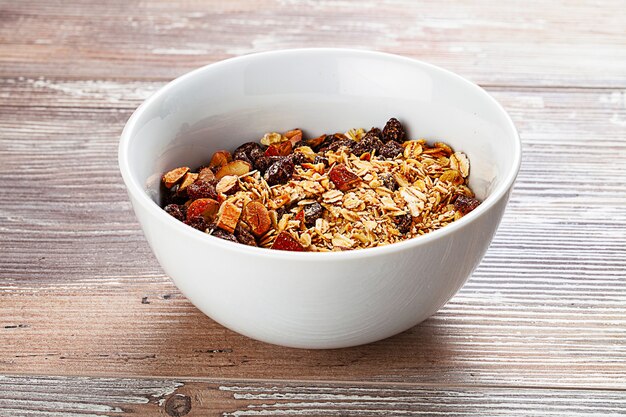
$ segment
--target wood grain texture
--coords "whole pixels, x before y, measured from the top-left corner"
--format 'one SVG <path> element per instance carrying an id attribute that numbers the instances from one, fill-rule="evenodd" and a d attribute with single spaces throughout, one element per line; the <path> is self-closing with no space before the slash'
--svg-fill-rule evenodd
<path id="1" fill-rule="evenodd" d="M 192 416 L 363 415 L 626 416 L 626 80 L 626 8 L 620 0 L 573 2 L 451 1 L 444 4 L 407 1 L 326 2 L 281 0 L 214 2 L 61 1 L 0 1 L 0 417 L 41 416 L 60 417 L 185 415 Z M 439 313 L 420 325 L 391 339 L 356 348 L 326 351 L 293 350 L 260 343 L 226 330 L 196 310 L 179 292 L 158 266 L 132 214 L 117 167 L 117 141 L 126 120 L 140 103 L 170 79 L 201 65 L 250 52 L 306 46 L 336 46 L 376 49 L 418 58 L 443 66 L 482 84 L 510 112 L 523 139 L 523 165 L 503 222 L 485 258 L 466 286 Z"/>
<path id="2" fill-rule="evenodd" d="M 116 165 L 117 138 L 135 103 L 119 103 L 114 108 L 82 108 L 79 100 L 92 103 L 107 91 L 121 91 L 126 87 L 110 82 L 105 91 L 92 86 L 77 91 L 53 87 L 40 97 L 39 106 L 11 107 L 8 99 L 0 102 L 2 144 L 0 174 L 0 208 L 4 219 L 0 241 L 5 251 L 0 259 L 1 280 L 0 371 L 61 374 L 288 379 L 359 380 L 410 382 L 440 386 L 502 385 L 535 387 L 624 389 L 626 383 L 626 172 L 621 168 L 626 157 L 624 126 L 626 107 L 623 90 L 520 88 L 492 88 L 490 92 L 510 110 L 524 141 L 524 164 L 504 220 L 483 262 L 463 290 L 434 317 L 402 335 L 365 347 L 325 352 L 303 351 L 269 346 L 229 332 L 202 315 L 181 296 L 156 263 L 132 215 Z M 152 89 L 153 84 L 130 83 L 138 92 Z M 58 100 L 68 105 L 51 108 Z"/>
<path id="3" fill-rule="evenodd" d="M 255 416 L 378 416 L 387 415 L 402 416 L 477 415 L 500 416 L 545 416 L 566 415 L 572 417 L 595 416 L 616 416 L 626 414 L 626 396 L 621 392 L 608 391 L 527 389 L 523 390 L 500 388 L 457 388 L 433 389 L 416 386 L 382 384 L 370 385 L 366 384 L 314 383 L 303 381 L 275 381 L 268 383 L 255 381 L 207 379 L 201 380 L 162 380 L 153 379 L 62 377 L 22 377 L 0 376 L 0 417 L 45 416 L 68 417 L 121 416 L 217 416 L 232 417 Z"/>
<path id="4" fill-rule="evenodd" d="M 318 46 L 375 49 L 419 58 L 448 68 L 483 84 L 564 86 L 626 86 L 626 39 L 624 35 L 626 8 L 621 0 L 574 2 L 561 1 L 501 2 L 455 0 L 440 4 L 436 2 L 391 1 L 329 2 L 279 0 L 210 2 L 192 1 L 143 2 L 122 0 L 102 2 L 85 1 L 55 2 L 41 1 L 3 2 L 0 8 L 0 75 L 34 77 L 42 75 L 64 77 L 68 75 L 90 79 L 116 78 L 139 79 L 170 79 L 196 67 L 229 57 L 266 50 Z"/>

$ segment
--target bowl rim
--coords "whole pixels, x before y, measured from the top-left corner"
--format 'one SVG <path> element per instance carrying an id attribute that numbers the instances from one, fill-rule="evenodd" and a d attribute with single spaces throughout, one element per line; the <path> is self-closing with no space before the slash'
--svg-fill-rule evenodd
<path id="1" fill-rule="evenodd" d="M 192 239 L 217 246 L 224 250 L 237 251 L 248 255 L 279 259 L 309 261 L 351 259 L 359 259 L 364 257 L 383 256 L 390 253 L 406 251 L 457 232 L 484 215 L 510 191 L 520 170 L 522 153 L 520 136 L 510 116 L 500 103 L 481 87 L 465 78 L 453 72 L 435 65 L 412 58 L 394 54 L 363 49 L 339 48 L 295 48 L 253 53 L 221 60 L 198 68 L 188 72 L 167 83 L 148 98 L 135 110 L 128 120 L 121 135 L 118 150 L 118 164 L 124 182 L 131 196 L 166 227 L 172 227 Z M 476 209 L 459 219 L 441 228 L 418 237 L 378 247 L 334 252 L 298 252 L 274 250 L 250 246 L 223 240 L 192 228 L 169 215 L 155 202 L 149 197 L 144 187 L 136 181 L 131 173 L 130 162 L 128 156 L 131 138 L 140 117 L 152 104 L 184 82 L 202 73 L 222 66 L 251 61 L 261 57 L 297 54 L 324 54 L 342 55 L 349 54 L 392 62 L 414 65 L 455 79 L 484 97 L 498 108 L 512 134 L 514 143 L 512 164 L 505 178 Z"/>

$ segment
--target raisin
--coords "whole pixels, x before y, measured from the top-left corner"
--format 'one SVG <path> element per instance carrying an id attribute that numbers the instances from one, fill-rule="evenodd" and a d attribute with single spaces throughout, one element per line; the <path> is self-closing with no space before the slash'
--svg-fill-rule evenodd
<path id="1" fill-rule="evenodd" d="M 334 141 L 328 146 L 328 149 L 332 151 L 337 151 L 341 147 L 347 147 L 349 150 L 353 148 L 357 143 L 350 139 L 346 138 L 339 138 Z"/>
<path id="2" fill-rule="evenodd" d="M 184 221 L 186 216 L 185 211 L 186 211 L 184 205 L 172 204 L 170 204 L 166 206 L 165 205 L 164 210 L 173 217 L 180 221 Z"/>
<path id="3" fill-rule="evenodd" d="M 304 214 L 305 224 L 309 228 L 314 226 L 318 218 L 322 217 L 324 209 L 318 202 L 314 202 L 316 203 L 310 204 L 305 206 L 303 210 Z"/>
<path id="4" fill-rule="evenodd" d="M 217 199 L 217 193 L 215 187 L 216 183 L 214 180 L 210 181 L 202 180 L 198 180 L 187 187 L 187 194 L 189 198 L 193 200 L 201 198 L 206 198 Z"/>
<path id="5" fill-rule="evenodd" d="M 330 165 L 329 162 L 328 158 L 318 155 L 317 154 L 314 160 L 314 164 L 323 163 L 325 167 L 328 167 Z"/>
<path id="6" fill-rule="evenodd" d="M 294 164 L 291 160 L 291 158 L 282 158 L 271 165 L 266 171 L 264 176 L 269 185 L 285 184 L 290 180 L 293 174 L 295 168 Z"/>
<path id="7" fill-rule="evenodd" d="M 253 142 L 247 142 L 238 147 L 233 153 L 233 160 L 242 160 L 251 164 L 252 166 L 256 159 L 263 156 L 264 151 L 262 147 L 259 143 Z"/>
<path id="8" fill-rule="evenodd" d="M 299 153 L 294 153 L 290 155 L 289 156 L 289 157 L 295 165 L 300 165 L 303 163 L 308 162 L 306 155 L 298 152 Z"/>
<path id="9" fill-rule="evenodd" d="M 380 179 L 385 187 L 392 191 L 395 191 L 398 187 L 397 188 L 397 183 L 395 179 L 392 174 L 388 173 L 382 173 L 384 174 L 380 174 L 378 178 Z"/>
<path id="10" fill-rule="evenodd" d="M 472 211 L 480 205 L 480 201 L 474 198 L 468 197 L 464 195 L 458 195 L 454 203 L 455 209 L 464 215 Z"/>
<path id="11" fill-rule="evenodd" d="M 395 222 L 399 232 L 403 234 L 410 232 L 412 224 L 412 216 L 409 214 L 399 216 L 395 216 L 394 221 Z"/>
<path id="12" fill-rule="evenodd" d="M 186 219 L 184 223 L 194 228 L 203 232 L 206 231 L 206 230 L 209 226 L 206 221 L 202 216 L 198 216 L 187 220 Z"/>
<path id="13" fill-rule="evenodd" d="M 404 149 L 398 142 L 394 141 L 390 141 L 381 147 L 380 151 L 380 155 L 386 158 L 392 159 L 402 154 Z"/>
<path id="14" fill-rule="evenodd" d="M 386 143 L 391 140 L 401 143 L 406 140 L 406 133 L 401 123 L 395 118 L 390 118 L 386 124 L 382 132 L 383 139 Z"/>
<path id="15" fill-rule="evenodd" d="M 218 228 L 211 233 L 211 235 L 219 238 L 225 240 L 230 241 L 236 243 L 238 243 L 238 241 L 234 234 L 228 232 Z"/>
<path id="16" fill-rule="evenodd" d="M 187 199 L 186 192 L 179 192 L 179 185 L 174 185 L 171 189 L 167 189 L 163 184 L 161 184 L 162 206 L 165 206 L 171 204 L 180 204 L 178 205 L 184 204 Z"/>
<path id="17" fill-rule="evenodd" d="M 375 136 L 366 134 L 353 148 L 352 151 L 355 155 L 360 156 L 364 153 L 374 151 L 379 152 L 383 145 L 382 141 Z"/>
<path id="18" fill-rule="evenodd" d="M 383 140 L 383 138 L 382 133 L 380 129 L 376 127 L 372 127 L 366 134 L 366 136 L 373 136 L 379 139 L 379 140 Z"/>
<path id="19" fill-rule="evenodd" d="M 240 226 L 237 226 L 237 227 L 234 234 L 238 242 L 246 245 L 253 246 L 257 246 L 256 240 L 252 233 L 246 229 Z"/>

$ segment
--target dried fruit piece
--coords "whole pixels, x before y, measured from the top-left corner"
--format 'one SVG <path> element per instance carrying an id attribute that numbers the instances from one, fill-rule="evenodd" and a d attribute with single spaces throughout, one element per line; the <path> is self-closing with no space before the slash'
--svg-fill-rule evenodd
<path id="1" fill-rule="evenodd" d="M 225 201 L 221 207 L 220 212 L 216 226 L 230 233 L 234 232 L 237 225 L 242 212 L 242 210 L 230 201 Z"/>
<path id="2" fill-rule="evenodd" d="M 401 143 L 405 141 L 406 137 L 405 131 L 401 123 L 395 118 L 390 118 L 387 122 L 382 132 L 384 142 L 387 142 L 391 140 Z"/>
<path id="3" fill-rule="evenodd" d="M 469 197 L 462 195 L 458 195 L 454 203 L 454 206 L 457 211 L 464 215 L 472 211 L 480 205 L 480 201 L 474 198 Z"/>
<path id="4" fill-rule="evenodd" d="M 352 172 L 343 164 L 339 164 L 334 167 L 329 173 L 330 180 L 334 183 L 336 188 L 342 191 L 346 191 L 355 186 L 360 180 L 358 176 Z"/>
<path id="5" fill-rule="evenodd" d="M 272 245 L 271 249 L 277 250 L 292 251 L 298 251 L 300 252 L 306 250 L 289 232 L 283 231 L 277 236 Z"/>
<path id="6" fill-rule="evenodd" d="M 394 218 L 394 222 L 395 222 L 399 232 L 403 234 L 410 232 L 413 218 L 410 214 L 404 214 L 406 215 L 395 216 Z"/>
<path id="7" fill-rule="evenodd" d="M 182 179 L 189 170 L 189 167 L 179 167 L 165 173 L 162 178 L 162 181 L 166 188 L 171 188 Z"/>
<path id="8" fill-rule="evenodd" d="M 304 222 L 307 227 L 313 227 L 318 219 L 322 217 L 324 209 L 320 203 L 316 202 L 315 203 L 306 205 L 302 211 L 304 215 Z"/>
<path id="9" fill-rule="evenodd" d="M 277 143 L 269 146 L 265 152 L 263 156 L 286 156 L 291 154 L 293 149 L 290 141 L 285 141 L 283 142 Z"/>
<path id="10" fill-rule="evenodd" d="M 317 148 L 326 140 L 327 136 L 328 135 L 324 134 L 318 137 L 306 140 L 305 143 L 308 146 L 313 149 Z"/>
<path id="11" fill-rule="evenodd" d="M 375 136 L 367 134 L 352 148 L 352 152 L 356 155 L 359 156 L 366 152 L 370 152 L 371 153 L 375 152 L 378 154 L 383 145 L 383 142 Z"/>
<path id="12" fill-rule="evenodd" d="M 381 180 L 383 185 L 387 188 L 392 191 L 395 191 L 398 187 L 396 180 L 392 174 L 388 173 L 383 173 L 378 176 L 379 180 Z"/>
<path id="13" fill-rule="evenodd" d="M 230 152 L 229 152 L 225 150 L 221 150 L 214 153 L 209 163 L 209 167 L 212 168 L 220 168 L 230 162 L 232 159 Z"/>
<path id="14" fill-rule="evenodd" d="M 289 158 L 281 158 L 281 159 L 273 163 L 266 171 L 264 176 L 268 184 L 271 185 L 283 184 L 289 181 L 293 174 L 295 167 L 293 161 Z"/>
<path id="15" fill-rule="evenodd" d="M 186 219 L 184 223 L 200 231 L 205 232 L 209 226 L 205 219 L 201 216 L 198 216 L 187 220 Z"/>
<path id="16" fill-rule="evenodd" d="M 215 178 L 219 180 L 225 176 L 230 175 L 242 176 L 250 172 L 252 167 L 251 164 L 242 160 L 235 160 L 230 162 L 218 170 L 216 174 L 215 173 Z"/>
<path id="17" fill-rule="evenodd" d="M 332 151 L 336 151 L 340 149 L 338 148 L 344 147 L 348 149 L 349 150 L 354 149 L 352 148 L 358 144 L 352 140 L 348 138 L 340 137 L 342 138 L 338 138 L 331 143 L 329 144 L 328 149 Z"/>
<path id="18" fill-rule="evenodd" d="M 272 225 L 270 216 L 268 210 L 262 203 L 255 201 L 249 203 L 244 207 L 242 220 L 250 227 L 252 233 L 258 237 L 266 233 Z"/>
<path id="19" fill-rule="evenodd" d="M 188 172 L 187 172 L 183 178 L 183 179 L 179 186 L 178 190 L 179 192 L 184 190 L 190 185 L 196 181 L 199 177 L 199 174 Z"/>
<path id="20" fill-rule="evenodd" d="M 258 246 L 255 238 L 246 228 L 242 227 L 240 223 L 237 227 L 234 234 L 238 242 L 250 246 Z"/>
<path id="21" fill-rule="evenodd" d="M 288 140 L 287 138 L 279 133 L 273 132 L 269 133 L 266 133 L 261 140 L 260 139 L 261 144 L 268 146 L 277 143 L 282 142 Z"/>
<path id="22" fill-rule="evenodd" d="M 394 141 L 389 141 L 380 148 L 379 154 L 384 157 L 391 159 L 395 158 L 403 153 L 403 147 L 398 142 Z"/>
<path id="23" fill-rule="evenodd" d="M 193 184 L 189 185 L 186 189 L 188 197 L 192 200 L 202 198 L 206 198 L 217 199 L 217 193 L 215 189 L 215 185 L 214 181 L 196 180 Z"/>
<path id="24" fill-rule="evenodd" d="M 303 139 L 303 134 L 302 130 L 298 129 L 287 131 L 284 135 L 290 142 L 292 146 L 294 146 Z"/>
<path id="25" fill-rule="evenodd" d="M 228 175 L 220 179 L 216 186 L 216 191 L 219 193 L 228 194 L 232 194 L 239 190 L 239 181 L 237 176 L 233 175 Z"/>
<path id="26" fill-rule="evenodd" d="M 170 204 L 166 206 L 165 205 L 164 209 L 168 214 L 180 221 L 184 221 L 186 217 L 185 212 L 185 206 L 183 205 L 174 204 Z"/>
<path id="27" fill-rule="evenodd" d="M 249 163 L 252 165 L 258 158 L 263 156 L 264 152 L 263 147 L 259 143 L 253 142 L 247 142 L 240 146 L 234 151 L 233 156 L 233 160 L 241 160 Z"/>
<path id="28" fill-rule="evenodd" d="M 236 238 L 234 234 L 231 233 L 221 229 L 215 229 L 211 234 L 210 232 L 211 235 L 224 240 L 230 241 L 236 243 L 238 243 L 238 239 Z"/>
<path id="29" fill-rule="evenodd" d="M 187 220 L 190 220 L 196 217 L 202 217 L 208 222 L 212 222 L 217 214 L 220 206 L 216 200 L 208 198 L 202 198 L 193 201 L 187 208 Z"/>

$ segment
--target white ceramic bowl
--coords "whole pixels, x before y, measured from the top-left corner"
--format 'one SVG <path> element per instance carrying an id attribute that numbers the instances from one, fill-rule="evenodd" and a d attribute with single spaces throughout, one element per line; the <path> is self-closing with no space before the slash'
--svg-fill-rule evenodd
<path id="1" fill-rule="evenodd" d="M 119 166 L 137 217 L 157 260 L 186 297 L 205 314 L 234 331 L 265 342 L 301 348 L 340 348 L 372 342 L 405 331 L 432 315 L 457 292 L 481 260 L 499 224 L 520 165 L 520 141 L 512 121 L 500 105 L 480 87 L 444 69 L 403 57 L 369 51 L 334 49 L 298 49 L 255 54 L 222 61 L 191 72 L 166 85 L 137 109 L 124 128 L 119 149 Z M 298 253 L 267 250 L 228 242 L 192 229 L 165 213 L 158 205 L 160 174 L 180 165 L 196 166 L 206 162 L 215 149 L 232 149 L 244 142 L 258 139 L 267 131 L 285 131 L 299 126 L 312 136 L 357 127 L 383 126 L 390 117 L 397 117 L 407 127 L 408 137 L 443 141 L 468 155 L 471 162 L 470 185 L 483 202 L 476 210 L 452 224 L 427 235 L 384 247 L 334 253 Z"/>

